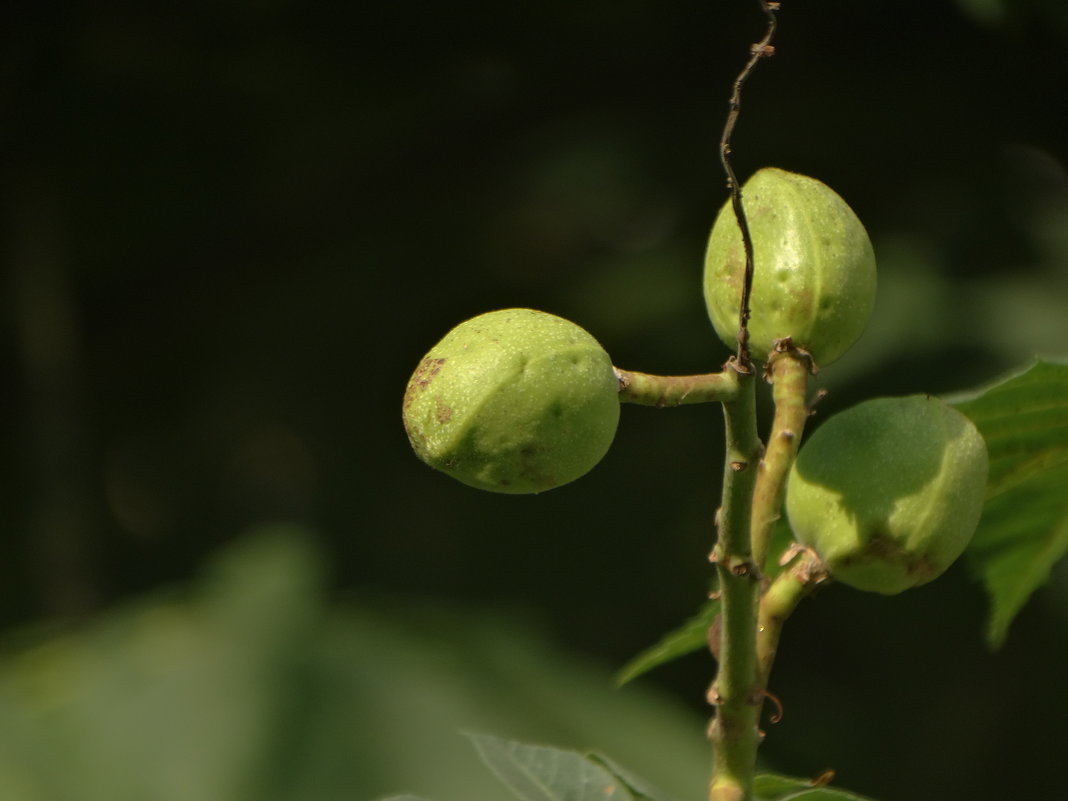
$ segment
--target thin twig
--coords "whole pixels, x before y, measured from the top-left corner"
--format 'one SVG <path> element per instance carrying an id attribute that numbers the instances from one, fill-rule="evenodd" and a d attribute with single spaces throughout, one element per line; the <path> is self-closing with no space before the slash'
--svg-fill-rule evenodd
<path id="1" fill-rule="evenodd" d="M 759 602 L 757 637 L 758 688 L 766 693 L 771 670 L 774 662 L 784 624 L 804 597 L 830 579 L 825 567 L 815 552 L 798 545 L 788 550 L 780 559 L 783 569 L 766 589 Z"/>
<path id="2" fill-rule="evenodd" d="M 749 337 L 748 326 L 750 315 L 750 297 L 753 279 L 754 265 L 752 240 L 742 202 L 741 190 L 729 159 L 731 151 L 730 141 L 740 113 L 742 87 L 759 62 L 775 53 L 771 43 L 777 28 L 777 13 L 781 3 L 768 0 L 758 0 L 767 20 L 767 28 L 763 39 L 751 47 L 750 59 L 734 81 L 732 93 L 729 100 L 729 111 L 720 142 L 720 159 L 727 177 L 727 187 L 730 192 L 732 207 L 741 232 L 746 259 L 744 281 L 740 302 L 739 313 L 738 349 L 736 356 L 737 370 L 752 371 L 748 341 Z"/>

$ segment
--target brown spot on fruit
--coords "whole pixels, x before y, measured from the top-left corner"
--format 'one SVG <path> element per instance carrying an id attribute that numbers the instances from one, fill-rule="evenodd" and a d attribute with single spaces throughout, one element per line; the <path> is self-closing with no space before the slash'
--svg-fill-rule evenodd
<path id="1" fill-rule="evenodd" d="M 419 372 L 417 370 L 416 382 L 421 389 L 425 390 L 434 378 L 440 371 L 446 360 L 445 358 L 425 358 L 421 364 Z"/>
<path id="2" fill-rule="evenodd" d="M 437 376 L 446 360 L 445 358 L 435 358 L 427 357 L 420 362 L 413 374 L 406 389 L 403 401 L 403 408 L 407 410 L 414 401 L 417 392 L 425 392 L 429 387 L 433 379 Z"/>

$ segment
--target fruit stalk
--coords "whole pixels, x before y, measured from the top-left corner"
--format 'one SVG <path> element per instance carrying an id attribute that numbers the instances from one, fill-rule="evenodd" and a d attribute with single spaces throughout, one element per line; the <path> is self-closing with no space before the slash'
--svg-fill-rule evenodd
<path id="1" fill-rule="evenodd" d="M 757 637 L 757 658 L 759 689 L 763 692 L 767 690 L 769 678 L 776 654 L 783 626 L 801 600 L 819 584 L 828 580 L 827 572 L 818 556 L 811 550 L 798 547 L 794 551 L 787 566 L 778 574 L 761 597 L 758 614 Z"/>
<path id="2" fill-rule="evenodd" d="M 774 524 L 781 517 L 785 482 L 798 450 L 809 412 L 806 402 L 808 378 L 811 372 L 811 360 L 806 354 L 793 346 L 788 337 L 777 342 L 769 361 L 766 373 L 773 386 L 774 416 L 765 454 L 759 464 L 753 500 L 752 545 L 754 562 L 763 570 Z"/>
<path id="3" fill-rule="evenodd" d="M 717 708 L 709 730 L 713 751 L 713 766 L 709 792 L 709 801 L 746 801 L 750 798 L 759 741 L 758 719 L 761 697 L 757 674 L 756 631 L 759 578 L 752 559 L 750 532 L 753 493 L 761 447 L 757 432 L 755 405 L 755 377 L 751 374 L 738 374 L 739 389 L 737 399 L 723 403 L 726 428 L 726 457 L 724 469 L 722 504 L 717 514 L 717 541 L 710 557 L 717 569 L 721 608 L 718 673 L 709 693 L 709 699 Z"/>
<path id="4" fill-rule="evenodd" d="M 738 396 L 738 374 L 731 369 L 718 373 L 677 376 L 660 376 L 614 368 L 620 384 L 619 402 L 660 407 L 672 407 L 687 404 L 731 401 Z"/>

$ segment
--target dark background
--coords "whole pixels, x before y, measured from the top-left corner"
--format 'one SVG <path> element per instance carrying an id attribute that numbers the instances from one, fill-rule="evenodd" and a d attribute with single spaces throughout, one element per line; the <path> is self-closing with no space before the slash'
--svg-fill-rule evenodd
<path id="1" fill-rule="evenodd" d="M 594 333 L 621 367 L 663 373 L 715 370 L 727 354 L 706 320 L 699 288 L 704 236 L 726 193 L 716 151 L 731 82 L 763 28 L 756 2 L 316 3 L 229 1 L 179 4 L 11 3 L 4 14 L 0 68 L 0 182 L 4 203 L 3 363 L 0 564 L 0 621 L 10 628 L 47 615 L 79 621 L 154 586 L 187 579 L 211 552 L 257 521 L 301 520 L 319 531 L 338 593 L 433 597 L 524 611 L 567 648 L 618 665 L 694 611 L 704 592 L 722 441 L 714 406 L 662 411 L 627 406 L 613 450 L 586 479 L 539 497 L 500 497 L 470 490 L 422 466 L 410 452 L 400 422 L 400 395 L 419 357 L 455 323 L 488 309 L 527 305 L 569 317 Z M 1059 0 L 856 3 L 784 1 L 776 53 L 749 81 L 733 149 L 740 176 L 769 164 L 820 177 L 846 198 L 868 226 L 881 264 L 878 312 L 862 345 L 820 376 L 825 414 L 871 395 L 950 391 L 979 384 L 1038 353 L 1068 353 L 1068 123 L 1066 119 L 1068 12 Z M 937 584 L 889 600 L 833 588 L 806 604 L 788 630 L 773 686 L 788 711 L 763 752 L 779 770 L 809 775 L 833 764 L 844 784 L 883 798 L 1052 797 L 1068 735 L 1066 574 L 1029 604 L 1000 654 L 983 647 L 983 592 L 962 567 Z M 700 654 L 656 673 L 651 680 L 699 706 L 713 666 Z"/>

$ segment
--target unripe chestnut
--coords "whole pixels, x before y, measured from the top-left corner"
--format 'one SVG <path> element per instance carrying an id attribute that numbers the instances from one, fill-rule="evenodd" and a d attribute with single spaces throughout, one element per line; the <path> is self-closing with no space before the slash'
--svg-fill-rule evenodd
<path id="1" fill-rule="evenodd" d="M 794 345 L 808 351 L 819 366 L 829 364 L 846 352 L 863 332 L 873 308 L 876 284 L 875 257 L 865 229 L 851 209 L 833 190 L 815 179 L 774 168 L 761 169 L 742 186 L 742 198 L 755 256 L 748 328 L 750 351 L 757 360 L 766 360 L 777 340 L 790 336 Z M 730 201 L 721 210 L 713 226 L 706 253 L 704 287 L 707 310 L 717 334 L 732 350 L 737 344 L 740 305 L 746 261 L 742 237 Z"/>
<path id="2" fill-rule="evenodd" d="M 403 400 L 403 422 L 414 451 L 426 463 L 473 487 L 504 493 L 535 493 L 563 485 L 585 474 L 604 456 L 614 438 L 619 416 L 619 383 L 608 354 L 588 332 L 568 320 L 540 311 L 518 308 L 488 312 L 459 324 L 425 355 L 410 380 Z"/>
<path id="3" fill-rule="evenodd" d="M 988 467 L 986 444 L 973 423 L 959 411 L 935 397 L 920 395 L 869 400 L 829 418 L 802 447 L 788 478 L 785 505 L 790 524 L 798 541 L 817 552 L 834 578 L 857 589 L 892 595 L 940 576 L 961 555 L 975 531 L 983 507 Z"/>

